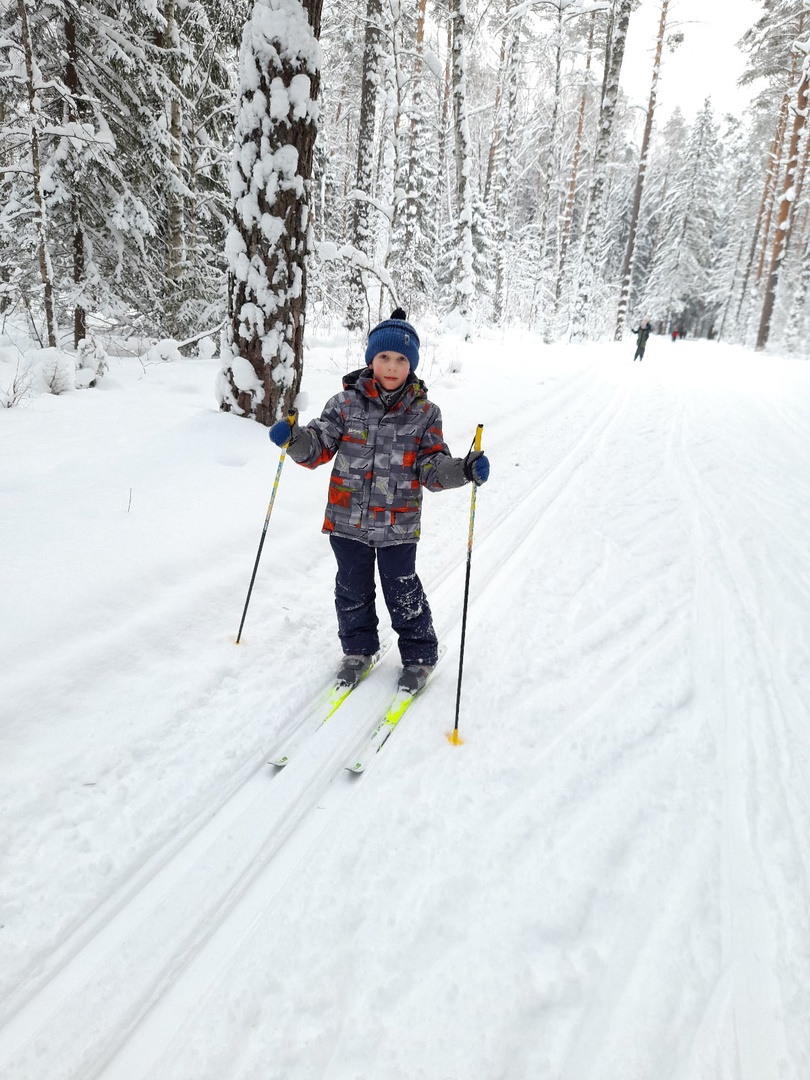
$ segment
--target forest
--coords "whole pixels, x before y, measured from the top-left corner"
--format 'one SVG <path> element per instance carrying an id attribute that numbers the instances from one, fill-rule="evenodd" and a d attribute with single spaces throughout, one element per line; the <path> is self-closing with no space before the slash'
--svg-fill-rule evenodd
<path id="1" fill-rule="evenodd" d="M 658 86 L 667 78 L 667 58 L 689 31 L 678 24 L 678 0 L 643 0 L 659 9 L 657 36 L 649 42 L 649 100 L 645 111 L 630 105 L 620 87 L 627 31 L 641 0 L 414 0 L 376 0 L 322 5 L 322 0 L 238 0 L 231 6 L 208 0 L 3 0 L 0 17 L 0 156 L 0 311 L 3 319 L 23 320 L 39 346 L 75 351 L 77 385 L 91 386 L 102 372 L 109 341 L 172 339 L 185 347 L 205 334 L 215 338 L 224 362 L 217 386 L 222 408 L 269 423 L 293 402 L 301 382 L 305 326 L 327 320 L 361 333 L 396 305 L 469 338 L 478 326 L 521 325 L 549 342 L 619 339 L 644 316 L 656 328 L 805 356 L 810 325 L 810 196 L 806 126 L 810 69 L 810 1 L 762 0 L 762 15 L 739 42 L 756 95 L 743 116 L 717 115 L 709 97 L 694 119 L 656 116 Z"/>

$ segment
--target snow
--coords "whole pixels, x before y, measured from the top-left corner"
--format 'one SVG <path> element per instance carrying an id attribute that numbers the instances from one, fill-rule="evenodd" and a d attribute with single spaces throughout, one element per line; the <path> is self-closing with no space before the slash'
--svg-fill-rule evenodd
<path id="1" fill-rule="evenodd" d="M 33 397 L 0 413 L 2 505 L 0 731 L 0 1077 L 4 1080 L 316 1080 L 618 1080 L 800 1080 L 810 1068 L 810 786 L 810 585 L 807 538 L 810 533 L 810 365 L 715 343 L 652 337 L 642 364 L 631 363 L 634 343 L 544 346 L 537 337 L 516 332 L 431 340 L 419 370 L 444 414 L 446 439 L 461 454 L 482 422 L 492 479 L 478 491 L 458 747 L 452 745 L 470 489 L 427 496 L 418 564 L 447 653 L 433 683 L 362 778 L 342 769 L 394 688 L 397 649 L 285 769 L 276 773 L 265 760 L 323 685 L 337 661 L 330 546 L 320 531 L 328 473 L 284 464 L 240 647 L 233 645 L 280 455 L 261 426 L 215 409 L 216 358 L 153 363 L 111 356 L 96 390 Z M 311 339 L 304 379 L 310 417 L 360 361 L 361 341 Z M 5 380 L 14 351 L 5 340 L 0 373 Z"/>

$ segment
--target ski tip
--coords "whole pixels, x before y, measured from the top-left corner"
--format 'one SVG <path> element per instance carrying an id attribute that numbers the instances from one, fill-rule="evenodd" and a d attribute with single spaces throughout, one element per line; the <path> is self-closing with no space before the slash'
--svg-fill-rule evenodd
<path id="1" fill-rule="evenodd" d="M 362 773 L 365 768 L 365 764 L 360 761 L 351 764 L 346 766 L 346 770 L 353 774 L 358 775 Z"/>
<path id="2" fill-rule="evenodd" d="M 459 746 L 464 745 L 463 741 L 460 737 L 457 730 L 455 730 L 452 732 L 447 734 L 447 739 L 452 745 Z"/>
<path id="3" fill-rule="evenodd" d="M 289 757 L 287 756 L 277 758 L 273 759 L 269 759 L 268 764 L 279 768 L 283 768 L 289 761 Z"/>

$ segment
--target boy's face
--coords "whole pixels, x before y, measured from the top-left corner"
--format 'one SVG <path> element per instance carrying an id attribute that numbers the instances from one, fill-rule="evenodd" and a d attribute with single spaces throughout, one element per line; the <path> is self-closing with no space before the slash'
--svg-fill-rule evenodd
<path id="1" fill-rule="evenodd" d="M 410 365 L 406 356 L 393 352 L 381 352 L 374 356 L 371 365 L 375 380 L 386 390 L 396 390 L 404 384 L 410 372 Z"/>

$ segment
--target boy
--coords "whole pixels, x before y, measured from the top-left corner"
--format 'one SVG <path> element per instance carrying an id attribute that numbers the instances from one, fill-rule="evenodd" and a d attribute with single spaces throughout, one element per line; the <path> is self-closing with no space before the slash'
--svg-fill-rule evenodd
<path id="1" fill-rule="evenodd" d="M 286 446 L 290 458 L 312 469 L 334 458 L 323 531 L 327 533 L 337 561 L 335 597 L 339 637 L 345 654 L 336 679 L 349 687 L 356 684 L 370 665 L 379 645 L 375 604 L 375 561 L 379 572 L 383 595 L 398 641 L 403 668 L 398 688 L 414 694 L 422 688 L 437 660 L 437 642 L 428 601 L 415 570 L 416 544 L 420 535 L 421 487 L 436 491 L 487 481 L 490 463 L 481 451 L 472 451 L 464 458 L 453 458 L 443 440 L 441 411 L 427 399 L 427 387 L 414 375 L 419 361 L 419 337 L 400 308 L 370 332 L 365 354 L 366 366 L 343 377 L 343 391 L 328 400 L 320 417 L 304 427 L 281 420 L 268 432 L 275 445 Z"/>

